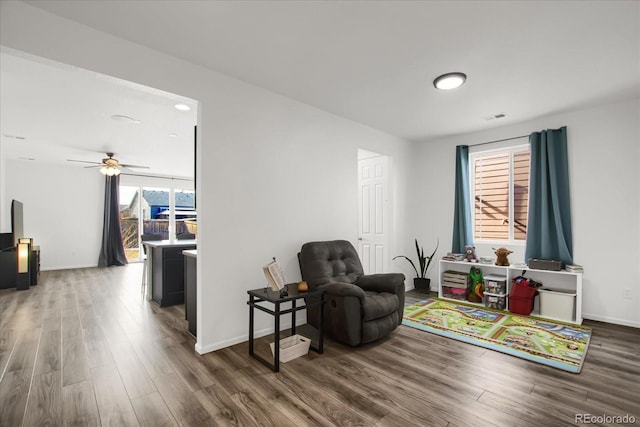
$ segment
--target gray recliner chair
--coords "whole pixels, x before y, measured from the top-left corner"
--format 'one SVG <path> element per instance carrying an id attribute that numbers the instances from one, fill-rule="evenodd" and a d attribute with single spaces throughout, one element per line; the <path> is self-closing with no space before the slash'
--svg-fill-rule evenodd
<path id="1" fill-rule="evenodd" d="M 404 306 L 404 274 L 381 274 L 365 275 L 356 250 L 350 242 L 342 240 L 335 241 L 310 242 L 303 245 L 298 256 L 302 277 L 307 282 L 310 289 L 321 289 L 325 291 L 324 317 L 324 330 L 328 336 L 339 342 L 353 346 L 372 342 L 388 335 L 401 323 Z M 307 322 L 315 327 L 319 327 L 319 306 L 307 307 Z"/>

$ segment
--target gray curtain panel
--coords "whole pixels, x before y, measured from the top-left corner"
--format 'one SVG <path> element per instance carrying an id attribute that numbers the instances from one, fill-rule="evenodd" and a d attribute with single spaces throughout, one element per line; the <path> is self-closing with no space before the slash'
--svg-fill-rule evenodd
<path id="1" fill-rule="evenodd" d="M 570 195 L 567 144 L 567 131 L 566 126 L 556 130 L 547 130 L 532 133 L 529 137 L 531 152 L 530 181 L 529 188 L 529 205 L 525 260 L 535 258 L 561 260 L 566 264 L 573 264 L 573 258 Z"/>
<path id="2" fill-rule="evenodd" d="M 124 246 L 122 240 L 119 207 L 119 176 L 106 176 L 103 231 L 101 250 L 99 258 L 99 266 L 103 267 L 115 265 L 118 266 L 127 265 L 127 261 Z"/>

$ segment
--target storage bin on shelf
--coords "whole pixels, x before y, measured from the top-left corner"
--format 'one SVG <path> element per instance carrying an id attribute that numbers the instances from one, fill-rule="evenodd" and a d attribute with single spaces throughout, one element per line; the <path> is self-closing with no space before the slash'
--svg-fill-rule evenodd
<path id="1" fill-rule="evenodd" d="M 572 291 L 558 289 L 544 288 L 538 289 L 540 296 L 540 315 L 548 318 L 570 322 L 574 321 L 574 314 L 576 293 Z"/>
<path id="2" fill-rule="evenodd" d="M 503 310 L 506 309 L 507 295 L 505 294 L 496 294 L 484 292 L 484 296 L 483 299 L 485 307 Z"/>
<path id="3" fill-rule="evenodd" d="M 535 286 L 538 284 L 522 277 L 513 278 L 511 290 L 509 297 L 509 311 L 513 313 L 524 315 L 528 315 L 533 311 L 535 295 L 536 297 L 538 294 L 538 290 Z"/>
<path id="4" fill-rule="evenodd" d="M 442 293 L 443 297 L 459 300 L 466 300 L 466 290 L 469 285 L 470 287 L 471 279 L 468 273 L 449 270 L 443 273 L 442 282 Z"/>
<path id="5" fill-rule="evenodd" d="M 280 362 L 284 363 L 308 353 L 310 347 L 311 341 L 309 338 L 296 334 L 282 339 L 279 341 L 280 353 Z M 272 354 L 274 354 L 275 344 L 273 341 L 270 345 Z"/>
<path id="6" fill-rule="evenodd" d="M 562 260 L 553 260 L 545 259 L 529 258 L 528 263 L 527 263 L 530 269 L 546 270 L 553 271 L 558 271 L 562 270 L 563 264 Z"/>
<path id="7" fill-rule="evenodd" d="M 507 290 L 506 288 L 507 278 L 506 276 L 496 275 L 488 275 L 483 278 L 484 282 L 485 292 L 492 294 L 502 295 L 506 294 Z"/>
<path id="8" fill-rule="evenodd" d="M 471 279 L 468 273 L 461 272 L 450 270 L 448 270 L 443 273 L 442 281 L 443 285 L 450 287 L 466 289 L 471 283 Z"/>
<path id="9" fill-rule="evenodd" d="M 453 299 L 464 301 L 466 296 L 466 289 L 448 286 L 442 286 L 442 289 L 443 297 Z"/>

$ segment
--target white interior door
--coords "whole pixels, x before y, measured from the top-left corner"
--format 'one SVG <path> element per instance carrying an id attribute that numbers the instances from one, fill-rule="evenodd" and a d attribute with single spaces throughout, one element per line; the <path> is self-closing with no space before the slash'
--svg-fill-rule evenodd
<path id="1" fill-rule="evenodd" d="M 388 271 L 388 228 L 389 220 L 388 207 L 389 203 L 388 196 L 388 156 L 378 156 L 358 160 L 359 208 L 359 253 L 365 274 L 384 273 Z"/>

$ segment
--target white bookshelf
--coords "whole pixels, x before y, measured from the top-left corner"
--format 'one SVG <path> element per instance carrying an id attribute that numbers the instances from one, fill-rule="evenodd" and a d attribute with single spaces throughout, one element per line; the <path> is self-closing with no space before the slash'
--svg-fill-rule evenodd
<path id="1" fill-rule="evenodd" d="M 512 279 L 524 274 L 525 277 L 536 281 L 542 283 L 544 288 L 550 288 L 573 292 L 576 294 L 574 312 L 571 322 L 577 324 L 582 324 L 582 273 L 567 272 L 566 270 L 556 271 L 530 269 L 526 267 L 512 265 L 508 267 L 498 266 L 491 264 L 473 263 L 460 261 L 455 261 L 439 260 L 438 294 L 440 298 L 449 299 L 444 297 L 442 288 L 443 278 L 443 272 L 451 270 L 459 272 L 468 273 L 473 265 L 480 268 L 484 276 L 491 275 L 498 275 L 506 277 L 507 296 L 510 292 L 512 284 Z M 531 315 L 540 316 L 539 303 L 539 296 L 535 301 L 534 309 Z M 507 311 L 509 306 L 508 297 L 507 299 Z M 465 303 L 474 304 L 467 301 Z M 481 306 L 485 304 L 475 304 Z"/>

